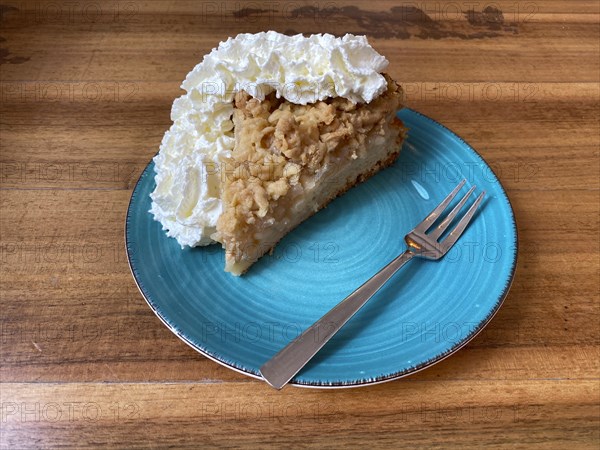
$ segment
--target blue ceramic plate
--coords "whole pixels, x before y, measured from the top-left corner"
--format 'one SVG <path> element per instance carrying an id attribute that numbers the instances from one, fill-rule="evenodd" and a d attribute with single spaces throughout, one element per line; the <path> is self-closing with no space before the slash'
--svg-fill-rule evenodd
<path id="1" fill-rule="evenodd" d="M 349 387 L 391 380 L 413 373 L 437 362 L 461 348 L 479 332 L 499 309 L 513 279 L 517 253 L 517 234 L 511 205 L 499 181 L 484 160 L 462 139 L 438 123 L 410 109 L 404 109 L 397 114 L 411 130 L 398 161 L 391 167 L 350 191 L 301 225 L 280 242 L 273 253 L 262 258 L 241 278 L 223 272 L 224 252 L 218 245 L 182 250 L 174 239 L 168 238 L 148 212 L 154 184 L 154 165 L 149 163 L 135 187 L 127 213 L 126 243 L 130 267 L 141 292 L 154 312 L 181 339 L 204 355 L 226 366 L 254 377 L 259 377 L 259 367 L 300 333 L 406 248 L 403 237 L 465 177 L 469 186 L 476 184 L 478 192 L 485 189 L 488 194 L 476 218 L 453 249 L 440 262 L 413 260 L 398 273 L 320 352 L 293 380 L 292 384 L 315 387 Z"/>

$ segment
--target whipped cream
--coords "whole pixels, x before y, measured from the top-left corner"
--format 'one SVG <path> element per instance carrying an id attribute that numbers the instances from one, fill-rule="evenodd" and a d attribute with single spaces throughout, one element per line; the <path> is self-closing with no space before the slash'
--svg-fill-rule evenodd
<path id="1" fill-rule="evenodd" d="M 277 96 L 297 104 L 307 104 L 333 97 L 342 97 L 357 103 L 368 103 L 386 90 L 387 84 L 381 73 L 388 65 L 388 61 L 368 44 L 366 37 L 347 34 L 340 39 L 328 34 L 305 37 L 301 35 L 288 36 L 272 31 L 255 34 L 241 34 L 222 43 L 202 60 L 187 76 L 181 87 L 188 92 L 174 101 L 171 113 L 172 125 L 163 138 L 158 155 L 154 157 L 156 190 L 151 194 L 152 204 L 150 211 L 170 237 L 174 237 L 182 247 L 211 244 L 223 206 L 220 199 L 221 183 L 220 167 L 224 167 L 234 147 L 232 114 L 235 93 L 242 90 L 261 100 L 274 90 Z"/>

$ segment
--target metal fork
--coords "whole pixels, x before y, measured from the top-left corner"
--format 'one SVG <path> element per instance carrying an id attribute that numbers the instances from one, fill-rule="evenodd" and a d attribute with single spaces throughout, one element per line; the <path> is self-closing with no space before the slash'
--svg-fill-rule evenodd
<path id="1" fill-rule="evenodd" d="M 443 240 L 439 239 L 461 210 L 476 187 L 470 189 L 452 210 L 433 231 L 427 233 L 434 223 L 453 200 L 467 181 L 463 180 L 427 217 L 404 237 L 409 248 L 383 268 L 280 351 L 260 368 L 260 372 L 267 383 L 279 390 L 288 383 L 346 323 L 400 268 L 414 257 L 419 257 L 431 260 L 437 260 L 443 257 L 457 241 L 472 219 L 485 194 L 484 190 Z"/>

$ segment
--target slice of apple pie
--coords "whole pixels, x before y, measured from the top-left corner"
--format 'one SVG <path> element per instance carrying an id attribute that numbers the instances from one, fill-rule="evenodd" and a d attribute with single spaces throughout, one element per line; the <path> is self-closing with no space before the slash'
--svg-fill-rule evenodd
<path id="1" fill-rule="evenodd" d="M 222 43 L 208 54 L 187 76 L 181 87 L 187 92 L 174 101 L 171 113 L 173 124 L 163 137 L 159 153 L 154 158 L 156 187 L 152 193 L 151 213 L 170 237 L 175 237 L 182 248 L 221 243 L 226 253 L 225 270 L 237 275 L 242 273 L 292 229 L 348 189 L 394 162 L 400 150 L 405 128 L 395 115 L 402 103 L 402 89 L 383 72 L 389 62 L 371 47 L 364 36 L 345 35 L 339 38 L 328 34 L 287 36 L 270 31 L 256 34 L 241 34 Z"/>
<path id="2" fill-rule="evenodd" d="M 401 88 L 387 76 L 387 90 L 369 104 L 356 104 L 344 98 L 335 98 L 300 106 L 270 94 L 263 102 L 242 91 L 236 94 L 233 116 L 235 143 L 230 162 L 224 166 L 222 194 L 223 211 L 217 222 L 217 232 L 214 238 L 223 244 L 226 254 L 225 270 L 237 275 L 242 273 L 261 256 L 270 250 L 287 233 L 345 191 L 393 163 L 400 152 L 404 129 L 396 114 L 401 104 Z"/>

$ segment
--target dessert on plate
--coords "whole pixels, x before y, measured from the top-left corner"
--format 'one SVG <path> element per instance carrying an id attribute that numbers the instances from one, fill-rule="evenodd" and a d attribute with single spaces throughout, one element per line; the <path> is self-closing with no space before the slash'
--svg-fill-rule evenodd
<path id="1" fill-rule="evenodd" d="M 406 129 L 395 115 L 402 103 L 402 89 L 383 71 L 389 62 L 369 45 L 365 37 L 348 35 L 338 39 L 332 35 L 288 36 L 270 31 L 256 34 L 241 34 L 222 43 L 189 73 L 182 85 L 187 93 L 174 101 L 171 116 L 173 124 L 163 138 L 159 153 L 154 157 L 156 187 L 152 195 L 151 212 L 169 236 L 175 238 L 182 247 L 219 243 L 225 248 L 225 270 L 235 275 L 241 275 L 258 259 L 273 248 L 282 237 L 333 199 L 396 161 Z"/>

